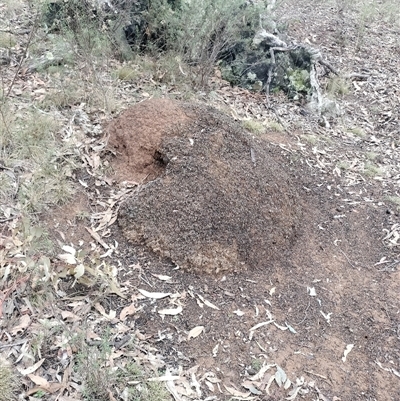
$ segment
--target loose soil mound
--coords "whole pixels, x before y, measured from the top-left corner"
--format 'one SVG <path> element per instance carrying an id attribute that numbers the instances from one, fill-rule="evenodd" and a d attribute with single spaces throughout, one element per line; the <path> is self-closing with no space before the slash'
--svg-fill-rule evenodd
<path id="1" fill-rule="evenodd" d="M 123 114 L 110 127 L 110 145 L 121 154 L 116 167 L 128 160 L 123 172 L 129 181 L 142 177 L 149 182 L 140 187 L 137 192 L 120 210 L 119 223 L 127 237 L 136 243 L 143 243 L 153 251 L 169 258 L 175 263 L 186 270 L 211 273 L 242 270 L 249 267 L 265 267 L 269 261 L 284 257 L 293 244 L 301 212 L 298 193 L 294 184 L 264 142 L 251 136 L 236 123 L 214 109 L 163 100 L 152 100 L 135 106 Z"/>
<path id="2" fill-rule="evenodd" d="M 117 179 L 122 180 L 145 182 L 152 180 L 160 174 L 163 170 L 163 162 L 158 154 L 157 157 L 156 151 L 160 147 L 162 139 L 174 128 L 184 125 L 195 119 L 195 115 L 188 110 L 184 110 L 176 103 L 162 99 L 146 101 L 125 111 L 120 117 L 116 119 L 108 126 L 109 138 L 109 149 L 117 156 L 114 162 L 114 169 Z"/>

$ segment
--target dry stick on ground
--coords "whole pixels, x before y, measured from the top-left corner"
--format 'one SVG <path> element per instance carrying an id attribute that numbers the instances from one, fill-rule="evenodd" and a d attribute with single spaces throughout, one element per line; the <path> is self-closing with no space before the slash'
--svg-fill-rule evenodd
<path id="1" fill-rule="evenodd" d="M 19 62 L 11 83 L 5 95 L 2 100 L 6 100 L 9 96 L 16 81 L 18 75 L 22 68 L 22 65 L 26 57 L 35 32 L 36 32 L 37 27 L 39 18 L 39 14 L 37 13 L 35 17 L 33 25 L 31 30 L 26 44 L 22 55 Z"/>
<path id="2" fill-rule="evenodd" d="M 268 76 L 266 85 L 265 89 L 266 95 L 266 101 L 269 106 L 269 96 L 270 86 L 272 79 L 273 73 L 275 69 L 276 64 L 275 55 L 274 51 L 282 51 L 282 52 L 294 50 L 297 46 L 293 46 L 289 47 L 270 47 L 271 64 L 268 70 Z"/>
<path id="3" fill-rule="evenodd" d="M 28 51 L 38 24 L 39 18 L 39 13 L 37 13 L 35 17 L 33 25 L 30 31 L 29 36 L 22 55 L 18 64 L 12 80 L 7 90 L 3 95 L 0 100 L 0 113 L 6 132 L 10 135 L 9 127 L 8 126 L 4 112 L 3 107 L 11 92 L 15 84 L 17 78 L 22 68 L 23 63 L 26 58 Z M 3 79 L 2 80 L 4 83 Z"/>

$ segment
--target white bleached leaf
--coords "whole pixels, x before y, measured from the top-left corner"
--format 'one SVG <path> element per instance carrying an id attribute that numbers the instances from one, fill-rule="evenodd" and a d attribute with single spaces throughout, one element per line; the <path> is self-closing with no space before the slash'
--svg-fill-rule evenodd
<path id="1" fill-rule="evenodd" d="M 86 188 L 88 187 L 88 184 L 82 180 L 78 179 L 80 180 L 78 180 L 81 185 Z"/>
<path id="2" fill-rule="evenodd" d="M 296 334 L 297 334 L 297 331 L 290 325 L 286 322 L 285 323 L 285 324 L 291 333 Z"/>
<path id="3" fill-rule="evenodd" d="M 219 346 L 219 344 L 218 344 L 213 348 L 212 353 L 213 357 L 216 357 L 218 352 Z"/>
<path id="4" fill-rule="evenodd" d="M 153 274 L 152 272 L 152 275 L 162 281 L 168 281 L 172 279 L 172 277 L 170 276 L 165 275 Z"/>
<path id="5" fill-rule="evenodd" d="M 57 257 L 61 260 L 69 264 L 76 264 L 77 262 L 75 258 L 72 254 L 68 253 L 64 254 L 59 254 Z"/>
<path id="6" fill-rule="evenodd" d="M 348 344 L 346 347 L 346 348 L 343 355 L 342 360 L 344 362 L 346 362 L 347 356 L 353 348 L 354 346 L 354 344 Z"/>
<path id="7" fill-rule="evenodd" d="M 287 330 L 289 328 L 284 326 L 279 325 L 275 322 L 273 322 L 276 327 L 283 331 Z"/>
<path id="8" fill-rule="evenodd" d="M 262 322 L 257 324 L 251 328 L 250 327 L 250 331 L 253 331 L 259 328 L 269 324 L 274 323 L 274 321 L 272 320 L 268 320 L 270 321 Z"/>
<path id="9" fill-rule="evenodd" d="M 43 358 L 33 365 L 25 369 L 21 369 L 17 367 L 17 369 L 20 373 L 22 375 L 28 375 L 34 372 L 42 365 L 45 360 L 45 358 Z"/>
<path id="10" fill-rule="evenodd" d="M 68 253 L 74 256 L 75 256 L 76 252 L 76 249 L 70 246 L 66 245 L 65 244 L 62 248 L 62 250 L 63 250 Z"/>
<path id="11" fill-rule="evenodd" d="M 204 300 L 204 304 L 209 307 L 216 310 L 220 310 L 220 308 L 210 302 L 206 300 Z"/>
<path id="12" fill-rule="evenodd" d="M 209 391 L 213 392 L 215 391 L 215 387 L 212 383 L 207 380 L 204 381 L 204 382 L 206 385 Z"/>
<path id="13" fill-rule="evenodd" d="M 287 380 L 287 376 L 284 370 L 278 365 L 276 365 L 276 368 L 277 370 L 275 374 L 275 380 L 278 386 L 281 387 Z"/>
<path id="14" fill-rule="evenodd" d="M 268 365 L 263 365 L 260 370 L 257 374 L 249 378 L 249 380 L 254 381 L 261 380 L 264 376 L 267 370 L 268 371 L 271 367 L 275 367 L 277 365 L 273 364 L 266 364 Z"/>
<path id="15" fill-rule="evenodd" d="M 328 324 L 330 324 L 330 320 L 332 313 L 333 312 L 331 312 L 327 314 L 323 313 L 325 312 L 320 311 L 320 312 L 327 321 Z"/>
<path id="16" fill-rule="evenodd" d="M 375 361 L 376 364 L 382 369 L 386 371 L 389 371 L 389 373 L 391 369 L 389 368 L 384 368 L 382 364 L 378 361 Z"/>
<path id="17" fill-rule="evenodd" d="M 289 389 L 292 383 L 288 378 L 287 378 L 284 384 L 284 389 L 287 390 Z"/>
<path id="18" fill-rule="evenodd" d="M 165 373 L 167 374 L 166 375 L 152 378 L 148 378 L 147 381 L 152 382 L 158 382 L 173 381 L 181 379 L 181 377 L 179 376 L 173 376 L 169 371 Z"/>
<path id="19" fill-rule="evenodd" d="M 158 311 L 159 314 L 164 315 L 177 315 L 183 311 L 183 308 L 180 306 L 176 307 L 178 308 L 172 309 L 162 309 Z"/>
<path id="20" fill-rule="evenodd" d="M 197 294 L 201 301 L 207 306 L 211 308 L 216 310 L 220 310 L 220 308 L 216 306 L 207 300 L 199 294 Z"/>
<path id="21" fill-rule="evenodd" d="M 271 288 L 269 292 L 270 296 L 271 296 L 275 293 L 276 289 L 276 287 L 272 287 L 274 288 Z"/>
<path id="22" fill-rule="evenodd" d="M 255 387 L 254 384 L 248 381 L 244 383 L 242 383 L 242 386 L 251 392 L 252 394 L 256 395 L 260 395 L 263 393 Z"/>
<path id="23" fill-rule="evenodd" d="M 240 310 L 233 311 L 234 315 L 235 313 L 236 315 L 241 317 L 242 316 L 245 314 L 244 312 Z"/>
<path id="24" fill-rule="evenodd" d="M 139 292 L 144 296 L 148 298 L 157 299 L 161 299 L 167 297 L 171 295 L 171 293 L 165 293 L 153 292 L 149 292 L 145 290 L 141 289 L 138 289 Z"/>
<path id="25" fill-rule="evenodd" d="M 84 275 L 85 271 L 85 266 L 82 264 L 78 264 L 74 269 L 74 275 L 76 279 L 78 279 Z"/>
<path id="26" fill-rule="evenodd" d="M 297 387 L 296 387 L 290 392 L 289 393 L 289 397 L 285 398 L 286 400 L 291 401 L 295 400 L 295 398 L 296 398 L 298 394 L 301 389 L 301 386 Z"/>
<path id="27" fill-rule="evenodd" d="M 269 396 L 270 394 L 269 389 L 271 385 L 275 379 L 275 375 L 272 375 L 269 379 L 269 380 L 265 389 L 265 391 L 266 391 Z"/>
<path id="28" fill-rule="evenodd" d="M 204 330 L 204 326 L 197 326 L 190 330 L 190 331 L 188 335 L 188 339 L 193 338 L 195 338 L 199 336 Z"/>
<path id="29" fill-rule="evenodd" d="M 307 287 L 307 291 L 310 296 L 312 296 L 312 297 L 317 295 L 316 292 L 315 288 L 313 287 Z"/>

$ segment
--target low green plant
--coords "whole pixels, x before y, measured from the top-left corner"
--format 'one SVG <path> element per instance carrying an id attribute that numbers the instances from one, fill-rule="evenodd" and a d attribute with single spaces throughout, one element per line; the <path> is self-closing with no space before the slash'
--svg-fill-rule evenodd
<path id="1" fill-rule="evenodd" d="M 369 177 L 382 176 L 384 172 L 383 171 L 379 166 L 373 163 L 366 163 L 364 167 L 364 174 Z"/>
<path id="2" fill-rule="evenodd" d="M 159 382 L 146 382 L 139 386 L 134 387 L 129 389 L 129 401 L 170 401 L 171 397 L 169 393 L 166 389 L 164 384 Z"/>
<path id="3" fill-rule="evenodd" d="M 312 145 L 315 145 L 318 141 L 318 137 L 316 135 L 310 134 L 304 134 L 300 136 L 302 137 L 301 138 L 305 139 L 306 141 Z"/>
<path id="4" fill-rule="evenodd" d="M 399 210 L 400 206 L 400 196 L 387 196 L 386 195 L 385 200 L 395 205 Z"/>
<path id="5" fill-rule="evenodd" d="M 15 46 L 16 45 L 16 41 L 13 35 L 6 33 L 0 32 L 0 48 L 11 48 Z"/>
<path id="6" fill-rule="evenodd" d="M 260 370 L 263 365 L 263 363 L 260 359 L 256 358 L 254 359 L 252 359 L 251 364 L 251 368 L 257 372 Z"/>
<path id="7" fill-rule="evenodd" d="M 59 123 L 54 116 L 29 108 L 15 113 L 3 106 L 2 113 L 4 118 L 0 119 L 0 151 L 3 168 L 0 172 L 0 180 L 7 185 L 0 187 L 0 199 L 2 204 L 13 203 L 17 200 L 21 209 L 30 212 L 40 212 L 48 205 L 67 201 L 73 193 L 73 188 L 69 179 L 73 169 L 77 166 L 76 161 L 67 144 L 63 144 L 57 134 Z"/>
<path id="8" fill-rule="evenodd" d="M 257 134 L 261 134 L 265 132 L 265 128 L 261 122 L 256 120 L 250 119 L 246 120 L 244 120 L 242 121 L 242 125 L 244 128 L 252 133 Z"/>
<path id="9" fill-rule="evenodd" d="M 128 364 L 119 372 L 117 382 L 117 386 L 121 388 L 128 388 L 128 400 L 131 401 L 170 401 L 170 396 L 163 383 L 152 381 L 147 381 L 146 376 L 142 368 L 134 362 Z M 132 383 L 140 382 L 136 384 L 132 384 Z"/>
<path id="10" fill-rule="evenodd" d="M 116 372 L 106 365 L 112 350 L 109 344 L 109 333 L 104 333 L 101 342 L 98 346 L 90 346 L 80 337 L 76 339 L 76 344 L 79 348 L 74 369 L 76 373 L 80 375 L 83 385 L 83 393 L 86 400 L 91 401 L 109 401 L 110 397 L 109 392 L 116 382 L 117 378 Z"/>
<path id="11" fill-rule="evenodd" d="M 4 359 L 0 355 L 0 401 L 11 401 L 16 399 L 16 387 L 17 389 L 16 383 L 15 376 L 11 367 L 9 363 Z"/>
<path id="12" fill-rule="evenodd" d="M 124 81 L 131 81 L 135 80 L 139 76 L 139 72 L 137 68 L 129 66 L 130 65 L 125 65 L 120 68 L 117 72 L 117 76 L 119 80 Z"/>
<path id="13" fill-rule="evenodd" d="M 268 121 L 266 124 L 266 128 L 273 131 L 280 132 L 284 132 L 284 128 L 279 122 L 273 121 Z"/>
<path id="14" fill-rule="evenodd" d="M 337 163 L 337 167 L 341 169 L 342 170 L 348 170 L 350 167 L 350 163 L 347 161 L 339 161 L 341 162 Z"/>
<path id="15" fill-rule="evenodd" d="M 262 2 L 246 4 L 241 0 L 232 0 L 228 2 L 223 0 L 184 1 L 156 0 L 151 2 L 146 19 L 148 23 L 149 40 L 146 45 L 148 50 L 163 51 L 170 51 L 175 55 L 179 55 L 181 61 L 195 67 L 193 79 L 198 86 L 206 86 L 215 66 L 216 61 L 228 53 L 242 40 L 250 41 L 260 22 L 259 17 L 264 9 Z"/>
<path id="16" fill-rule="evenodd" d="M 361 138 L 365 138 L 367 135 L 363 129 L 359 127 L 354 127 L 349 129 L 348 128 L 348 132 L 353 134 Z"/>
<path id="17" fill-rule="evenodd" d="M 378 156 L 377 152 L 369 151 L 365 153 L 365 157 L 366 156 L 368 160 L 374 161 Z"/>
<path id="18" fill-rule="evenodd" d="M 339 95 L 342 96 L 348 94 L 350 91 L 350 86 L 348 81 L 344 78 L 335 76 L 335 77 L 330 78 L 327 85 L 327 89 L 328 93 L 335 96 Z"/>

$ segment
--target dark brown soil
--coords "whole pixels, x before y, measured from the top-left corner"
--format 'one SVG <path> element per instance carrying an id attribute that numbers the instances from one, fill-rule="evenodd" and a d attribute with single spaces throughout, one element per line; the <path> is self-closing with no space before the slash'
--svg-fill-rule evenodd
<path id="1" fill-rule="evenodd" d="M 153 100 L 141 103 L 119 117 L 113 126 L 122 127 L 116 136 L 113 130 L 110 139 L 114 144 L 121 139 L 124 143 L 122 159 L 137 154 L 137 161 L 153 161 L 145 166 L 146 171 L 159 172 L 160 177 L 140 187 L 136 194 L 121 207 L 118 221 L 128 239 L 138 243 L 145 243 L 151 250 L 169 258 L 177 265 L 187 270 L 208 273 L 233 272 L 255 267 L 266 268 L 268 263 L 278 258 L 284 258 L 295 241 L 301 218 L 299 198 L 305 190 L 290 178 L 282 161 L 278 160 L 266 142 L 253 137 L 230 119 L 212 108 L 170 102 Z M 162 108 L 175 110 L 175 115 L 194 117 L 162 136 L 161 128 L 164 114 L 157 112 Z M 125 179 L 130 181 L 142 172 L 143 163 L 131 163 L 129 172 L 125 167 Z M 132 120 L 133 115 L 141 116 L 138 121 Z M 160 169 L 164 164 L 165 172 Z M 171 126 L 167 122 L 166 129 Z"/>
<path id="2" fill-rule="evenodd" d="M 400 397 L 399 390 L 377 363 L 387 366 L 400 355 L 398 351 L 398 295 L 400 288 L 394 274 L 374 266 L 389 251 L 381 244 L 382 228 L 395 222 L 396 216 L 366 202 L 352 202 L 344 195 L 339 178 L 326 177 L 311 169 L 299 154 L 286 152 L 273 142 L 294 142 L 285 134 L 265 135 L 255 138 L 225 117 L 209 108 L 174 103 L 173 110 L 181 110 L 180 115 L 197 115 L 196 121 L 189 119 L 178 128 L 153 142 L 150 154 L 160 154 L 165 168 L 157 171 L 158 178 L 148 182 L 122 207 L 119 222 L 127 238 L 146 247 L 126 245 L 118 230 L 113 233 L 120 243 L 120 260 L 140 267 L 140 274 L 129 272 L 124 278 L 134 287 L 181 294 L 182 314 L 162 321 L 150 303 L 143 301 L 141 312 L 134 316 L 136 328 L 158 341 L 158 346 L 169 364 L 188 368 L 198 364 L 201 374 L 212 371 L 226 385 L 242 391 L 241 382 L 250 376 L 258 362 L 275 363 L 282 366 L 293 382 L 302 375 L 312 385 L 304 399 L 314 399 L 312 394 L 354 400 L 394 400 Z M 135 106 L 129 113 L 141 115 L 145 122 L 153 121 L 156 127 L 162 126 L 156 101 Z M 249 328 L 272 317 L 280 327 L 269 325 L 256 330 L 251 340 Z M 195 339 L 187 340 L 188 330 L 203 324 L 206 331 Z M 366 183 L 358 190 L 366 196 L 377 196 L 375 185 Z M 135 169 L 119 171 L 117 162 L 114 166 L 121 179 L 129 180 L 136 175 Z M 271 400 L 283 399 L 288 394 L 275 386 L 271 391 Z M 161 283 L 153 274 L 172 275 L 171 283 Z M 219 311 L 203 306 L 198 295 L 218 306 Z M 345 363 L 341 360 L 347 344 L 355 344 Z M 229 272 L 226 276 L 192 274 L 201 272 L 214 273 L 219 271 Z M 158 300 L 157 308 L 171 307 L 167 300 Z M 130 131 L 126 129 L 120 134 L 129 144 Z M 171 260 L 187 270 L 177 270 Z M 245 313 L 242 317 L 234 314 L 238 309 Z M 313 286 L 317 296 L 309 295 Z M 151 126 L 146 127 L 148 133 L 154 132 Z M 288 325 L 296 331 L 283 330 Z M 127 128 L 127 123 L 119 122 L 120 126 Z"/>

